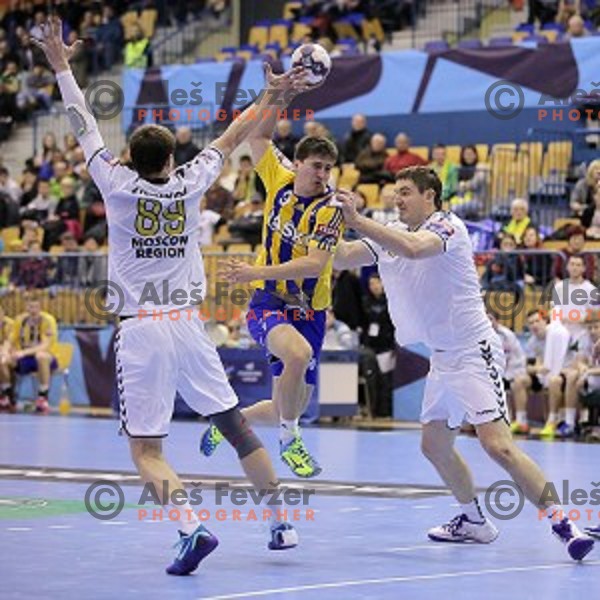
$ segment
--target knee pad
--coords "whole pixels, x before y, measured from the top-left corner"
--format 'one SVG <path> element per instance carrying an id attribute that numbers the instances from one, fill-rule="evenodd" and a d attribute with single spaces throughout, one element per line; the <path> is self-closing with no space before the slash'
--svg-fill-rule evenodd
<path id="1" fill-rule="evenodd" d="M 235 407 L 224 412 L 216 414 L 211 416 L 211 421 L 219 430 L 225 438 L 235 449 L 240 459 L 244 458 L 263 446 L 259 439 L 253 431 L 238 407 Z"/>

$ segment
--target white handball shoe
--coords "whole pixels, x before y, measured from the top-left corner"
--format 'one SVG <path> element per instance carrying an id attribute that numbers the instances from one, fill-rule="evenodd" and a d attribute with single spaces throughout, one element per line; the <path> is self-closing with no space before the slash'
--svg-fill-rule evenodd
<path id="1" fill-rule="evenodd" d="M 428 536 L 432 541 L 461 543 L 464 542 L 473 542 L 485 544 L 493 542 L 498 536 L 499 532 L 492 522 L 486 518 L 482 523 L 471 522 L 465 514 L 460 514 L 447 523 L 433 528 L 428 531 Z"/>

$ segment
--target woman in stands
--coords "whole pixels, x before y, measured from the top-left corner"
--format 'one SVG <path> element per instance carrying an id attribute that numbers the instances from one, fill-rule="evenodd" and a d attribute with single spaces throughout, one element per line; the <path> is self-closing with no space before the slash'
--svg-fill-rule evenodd
<path id="1" fill-rule="evenodd" d="M 600 160 L 594 160 L 589 165 L 585 177 L 578 180 L 571 194 L 570 202 L 570 206 L 575 215 L 581 216 L 586 207 L 594 204 L 594 194 L 598 184 L 598 178 L 600 175 Z"/>
<path id="2" fill-rule="evenodd" d="M 523 255 L 524 279 L 525 284 L 529 285 L 545 287 L 552 279 L 552 274 L 553 256 L 548 253 L 528 253 Z M 528 226 L 524 233 L 521 246 L 525 250 L 542 250 L 542 242 L 538 230 L 533 226 Z"/>
<path id="3" fill-rule="evenodd" d="M 486 190 L 487 178 L 485 169 L 479 163 L 478 151 L 474 145 L 466 145 L 461 148 L 460 161 L 460 165 L 458 171 L 458 193 L 451 200 L 451 209 L 459 216 L 463 218 L 477 218 L 481 212 L 484 204 Z"/>

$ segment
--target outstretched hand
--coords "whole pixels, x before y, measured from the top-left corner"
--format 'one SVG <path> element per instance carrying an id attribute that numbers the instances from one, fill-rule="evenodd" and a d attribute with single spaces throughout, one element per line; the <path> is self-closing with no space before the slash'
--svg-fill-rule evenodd
<path id="1" fill-rule="evenodd" d="M 55 72 L 69 70 L 69 61 L 84 43 L 80 40 L 75 41 L 72 45 L 68 46 L 63 42 L 62 31 L 62 23 L 59 17 L 55 16 L 50 16 L 47 21 L 41 24 L 42 38 L 31 37 L 31 42 L 43 51 L 50 65 Z"/>
<path id="2" fill-rule="evenodd" d="M 274 74 L 271 65 L 265 62 L 263 66 L 267 83 L 269 89 L 275 89 L 286 94 L 286 96 L 292 97 L 312 88 L 308 82 L 308 73 L 304 67 L 295 67 L 281 74 Z"/>
<path id="3" fill-rule="evenodd" d="M 257 279 L 253 266 L 245 262 L 234 259 L 229 259 L 219 263 L 217 276 L 218 278 L 230 283 L 247 283 Z"/>

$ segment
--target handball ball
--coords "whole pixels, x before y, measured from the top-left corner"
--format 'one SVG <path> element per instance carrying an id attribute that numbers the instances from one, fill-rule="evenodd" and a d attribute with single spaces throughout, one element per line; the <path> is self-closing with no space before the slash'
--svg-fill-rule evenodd
<path id="1" fill-rule="evenodd" d="M 331 69 L 331 59 L 325 48 L 318 44 L 309 43 L 302 45 L 295 50 L 291 57 L 292 67 L 304 67 L 308 72 L 308 82 L 312 85 L 316 85 L 322 83 L 329 73 Z"/>

